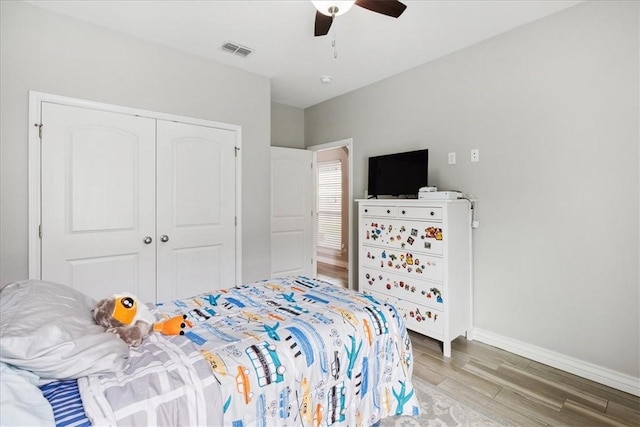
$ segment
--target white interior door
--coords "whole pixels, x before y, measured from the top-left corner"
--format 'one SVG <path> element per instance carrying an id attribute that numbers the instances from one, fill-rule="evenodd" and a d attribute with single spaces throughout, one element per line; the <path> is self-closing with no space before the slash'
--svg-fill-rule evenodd
<path id="1" fill-rule="evenodd" d="M 297 275 L 316 276 L 316 265 L 313 255 L 314 248 L 313 235 L 313 205 L 314 197 L 312 160 L 313 155 L 312 151 L 271 146 L 271 277 L 291 275 Z"/>
<path id="2" fill-rule="evenodd" d="M 155 230 L 155 120 L 128 115 L 60 105 L 46 102 L 42 104 L 41 181 L 41 279 L 70 285 L 97 300 L 114 292 L 127 291 L 137 294 L 143 301 L 155 301 L 156 257 L 154 242 Z M 153 240 L 148 244 L 144 244 L 147 237 Z"/>
<path id="3" fill-rule="evenodd" d="M 186 297 L 215 289 L 236 285 L 235 270 L 235 206 L 236 174 L 235 147 L 236 135 L 234 131 L 162 120 L 158 120 L 157 159 L 157 207 L 158 301 L 167 301 L 180 297 Z"/>

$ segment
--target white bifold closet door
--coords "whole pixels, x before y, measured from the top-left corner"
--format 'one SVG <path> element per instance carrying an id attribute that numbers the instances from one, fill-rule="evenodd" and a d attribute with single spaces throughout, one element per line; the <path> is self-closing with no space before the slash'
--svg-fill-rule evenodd
<path id="1" fill-rule="evenodd" d="M 223 287 L 235 286 L 235 131 L 158 120 L 157 143 L 157 233 L 158 237 L 157 294 L 158 301 L 166 301 L 179 297 L 185 297 Z"/>
<path id="2" fill-rule="evenodd" d="M 41 254 L 41 279 L 67 284 L 97 299 L 122 291 L 133 292 L 144 301 L 165 301 L 235 284 L 235 135 L 233 131 L 50 103 L 42 103 L 41 216 L 42 227 Z"/>

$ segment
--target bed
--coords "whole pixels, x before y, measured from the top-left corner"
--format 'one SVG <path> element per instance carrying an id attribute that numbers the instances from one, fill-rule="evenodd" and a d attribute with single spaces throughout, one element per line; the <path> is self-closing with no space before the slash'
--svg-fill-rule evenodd
<path id="1" fill-rule="evenodd" d="M 394 308 L 367 295 L 341 288 L 320 280 L 300 276 L 272 279 L 149 306 L 158 320 L 186 314 L 189 326 L 184 335 L 170 336 L 153 333 L 137 348 L 128 348 L 119 338 L 96 325 L 87 323 L 87 313 L 94 301 L 70 288 L 46 282 L 32 281 L 15 282 L 2 289 L 0 325 L 0 363 L 20 375 L 33 377 L 18 395 L 38 394 L 53 411 L 57 425 L 162 425 L 253 426 L 369 426 L 390 415 L 418 415 L 419 405 L 411 381 L 413 364 L 411 343 L 402 319 Z M 77 397 L 61 404 L 55 393 L 59 387 L 74 388 Z M 57 393 L 71 396 L 74 390 Z M 40 387 L 34 386 L 33 376 Z"/>

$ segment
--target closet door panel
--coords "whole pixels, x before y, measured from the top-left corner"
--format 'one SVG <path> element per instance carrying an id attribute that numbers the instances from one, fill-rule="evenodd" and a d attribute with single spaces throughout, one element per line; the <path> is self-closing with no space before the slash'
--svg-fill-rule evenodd
<path id="1" fill-rule="evenodd" d="M 175 283 L 177 287 L 173 291 L 178 295 L 194 295 L 216 289 L 219 286 L 212 286 L 206 289 L 203 284 L 212 283 L 220 283 L 221 279 L 221 270 L 218 266 L 222 263 L 223 251 L 225 248 L 221 245 L 179 249 L 174 251 L 173 256 L 175 263 Z"/>
<path id="2" fill-rule="evenodd" d="M 42 182 L 42 279 L 69 285 L 96 299 L 121 291 L 133 292 L 146 301 L 155 301 L 155 248 L 153 244 L 144 244 L 144 237 L 155 235 L 155 121 L 147 118 L 48 103 L 42 103 L 43 134 L 41 150 L 42 156 L 41 178 Z"/>
<path id="3" fill-rule="evenodd" d="M 220 226 L 222 220 L 221 213 L 222 203 L 221 196 L 222 178 L 220 174 L 223 166 L 224 146 L 203 138 L 185 138 L 180 141 L 174 141 L 173 152 L 174 185 L 175 189 L 174 199 L 175 219 L 175 226 L 183 228 L 203 226 Z"/>
<path id="4" fill-rule="evenodd" d="M 157 221 L 158 251 L 158 301 L 164 301 L 235 285 L 235 131 L 159 120 L 157 124 Z"/>

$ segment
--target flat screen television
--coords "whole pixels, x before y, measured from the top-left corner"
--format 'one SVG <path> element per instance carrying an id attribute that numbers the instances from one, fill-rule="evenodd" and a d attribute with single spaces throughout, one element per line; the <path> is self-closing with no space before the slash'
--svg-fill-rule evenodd
<path id="1" fill-rule="evenodd" d="M 389 196 L 410 196 L 417 197 L 419 188 L 427 186 L 428 164 L 428 149 L 369 157 L 368 182 L 368 197 Z"/>

